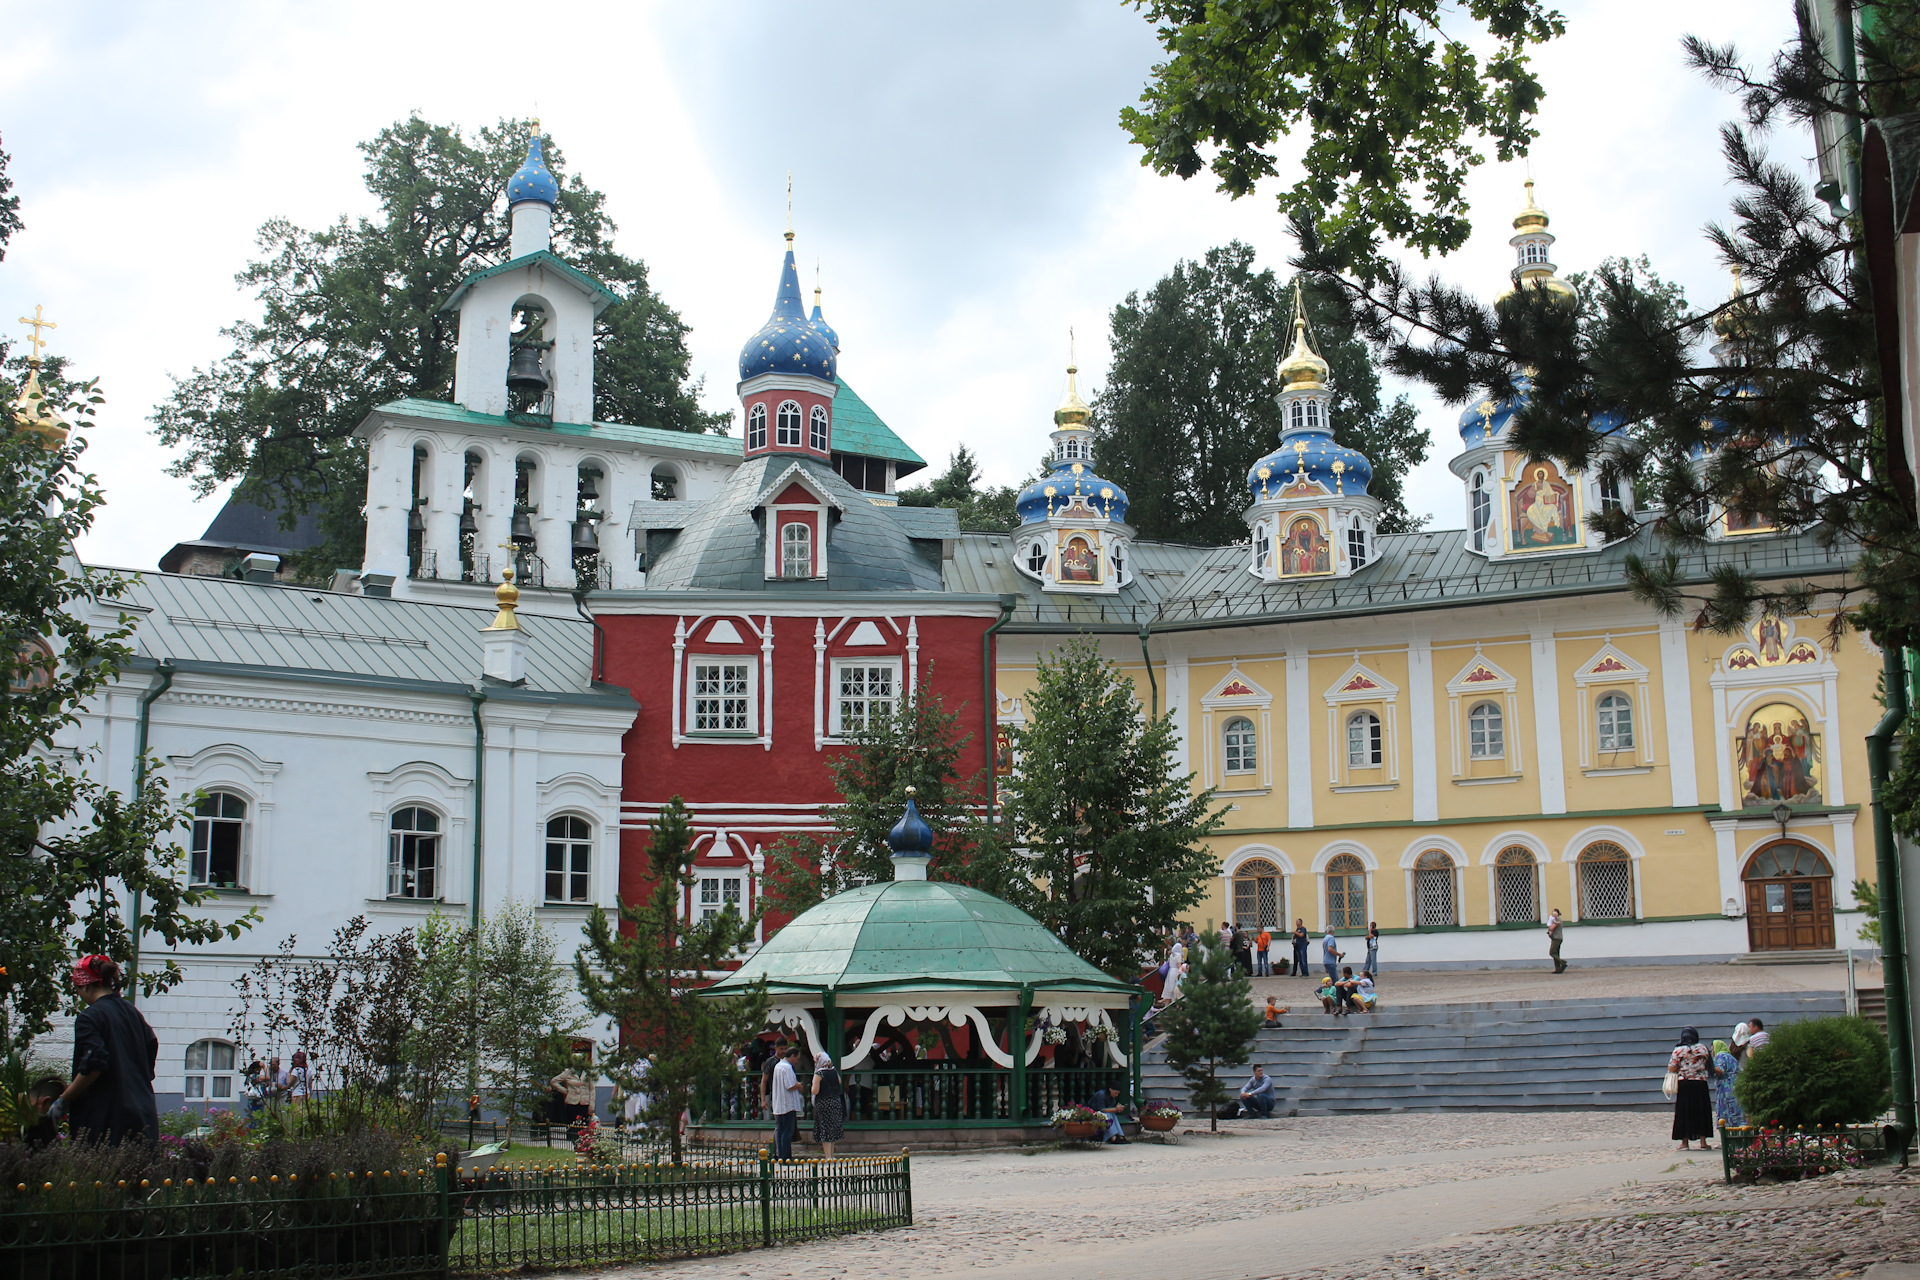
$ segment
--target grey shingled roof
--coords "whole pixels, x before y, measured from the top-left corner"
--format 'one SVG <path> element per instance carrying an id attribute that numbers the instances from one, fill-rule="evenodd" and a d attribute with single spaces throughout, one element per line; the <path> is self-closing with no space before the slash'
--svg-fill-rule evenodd
<path id="1" fill-rule="evenodd" d="M 958 538 L 957 516 L 952 511 L 918 512 L 905 520 L 898 519 L 903 509 L 875 505 L 822 462 L 813 458 L 776 454 L 750 460 L 738 468 L 718 495 L 702 503 L 670 546 L 659 553 L 648 575 L 649 590 L 704 589 L 758 591 L 786 591 L 824 588 L 830 591 L 937 591 L 942 589 L 939 540 Z M 754 517 L 754 502 L 796 463 L 807 472 L 808 478 L 840 503 L 828 542 L 828 577 L 824 583 L 792 583 L 766 579 L 761 527 Z"/>
<path id="2" fill-rule="evenodd" d="M 146 573 L 134 580 L 124 603 L 141 611 L 135 646 L 140 658 L 273 672 L 393 679 L 419 685 L 468 686 L 481 682 L 481 632 L 493 618 L 492 610 L 360 596 L 302 587 L 207 577 Z M 587 696 L 597 701 L 630 702 L 626 691 L 591 691 L 593 630 L 585 620 L 522 616 L 527 643 L 527 693 Z"/>
<path id="3" fill-rule="evenodd" d="M 1376 538 L 1376 559 L 1351 577 L 1267 584 L 1249 574 L 1247 545 L 1208 548 L 1149 542 L 1133 543 L 1135 581 L 1112 598 L 1046 594 L 1012 564 L 1021 535 L 963 535 L 947 570 L 950 590 L 1016 593 L 1022 597 L 1009 626 L 1137 626 L 1150 623 L 1157 628 L 1203 627 L 1230 620 L 1294 621 L 1628 590 L 1625 559 L 1634 553 L 1648 559 L 1669 549 L 1650 526 L 1598 552 L 1528 558 L 1494 564 L 1468 550 L 1463 530 L 1424 531 Z M 1719 566 L 1734 564 L 1762 578 L 1845 573 L 1857 552 L 1849 546 L 1826 547 L 1819 531 L 1719 541 L 1682 551 L 1681 570 L 1685 583 L 1705 583 Z"/>

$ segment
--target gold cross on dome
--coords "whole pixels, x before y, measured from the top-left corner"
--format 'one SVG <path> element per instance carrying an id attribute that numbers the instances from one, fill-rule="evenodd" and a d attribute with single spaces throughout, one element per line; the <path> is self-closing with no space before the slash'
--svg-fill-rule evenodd
<path id="1" fill-rule="evenodd" d="M 25 316 L 19 317 L 19 323 L 31 326 L 33 330 L 30 341 L 34 349 L 30 361 L 37 366 L 40 361 L 42 351 L 47 344 L 41 333 L 41 329 L 54 329 L 58 327 L 57 323 L 43 319 L 43 306 L 36 304 L 34 316 L 30 318 Z"/>

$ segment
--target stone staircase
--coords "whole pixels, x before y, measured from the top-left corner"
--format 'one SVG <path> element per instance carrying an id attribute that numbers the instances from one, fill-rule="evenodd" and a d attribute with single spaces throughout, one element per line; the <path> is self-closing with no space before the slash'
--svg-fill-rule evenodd
<path id="1" fill-rule="evenodd" d="M 1885 1032 L 1887 1028 L 1887 1018 L 1884 988 L 1858 988 L 1856 992 L 1857 1011 L 1859 1016 L 1874 1022 Z"/>
<path id="2" fill-rule="evenodd" d="M 1276 1079 L 1277 1114 L 1401 1111 L 1628 1108 L 1667 1107 L 1660 1088 L 1667 1058 L 1682 1025 L 1696 1025 L 1704 1040 L 1726 1036 L 1734 1024 L 1756 1014 L 1769 1023 L 1844 1013 L 1844 993 L 1792 993 L 1424 1005 L 1341 1018 L 1295 1010 L 1275 1030 L 1262 1030 L 1253 1057 Z M 1163 1041 L 1155 1040 L 1143 1052 L 1142 1091 L 1147 1099 L 1191 1107 L 1184 1082 L 1165 1062 Z M 1237 1070 L 1231 1082 L 1236 1090 L 1251 1070 Z"/>

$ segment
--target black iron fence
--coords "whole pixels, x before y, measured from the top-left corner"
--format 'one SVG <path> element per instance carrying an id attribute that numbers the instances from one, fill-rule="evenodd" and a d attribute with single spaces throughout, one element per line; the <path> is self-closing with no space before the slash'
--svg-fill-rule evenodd
<path id="1" fill-rule="evenodd" d="M 432 1169 L 334 1174 L 324 1179 L 168 1180 L 161 1184 L 18 1187 L 0 1197 L 0 1275 L 25 1280 L 186 1280 L 243 1275 L 252 1280 L 330 1280 L 334 1277 L 440 1277 L 541 1267 L 590 1266 L 720 1253 L 912 1224 L 910 1167 L 907 1154 L 777 1162 L 755 1149 L 733 1147 L 692 1149 L 678 1162 L 486 1170 L 465 1178 L 444 1161 Z"/>
<path id="2" fill-rule="evenodd" d="M 1128 1088 L 1129 1072 L 1122 1068 L 1031 1069 L 1018 1074 L 1008 1070 L 935 1063 L 907 1070 L 857 1070 L 842 1072 L 848 1106 L 846 1116 L 849 1126 L 877 1128 L 1047 1125 L 1056 1109 L 1090 1100 L 1098 1090 Z M 762 1075 L 735 1072 L 718 1081 L 701 1096 L 695 1115 L 703 1125 L 771 1128 L 774 1116 L 761 1096 Z M 802 1123 L 810 1121 L 814 1109 L 810 1073 L 798 1076 L 803 1096 Z"/>
<path id="3" fill-rule="evenodd" d="M 1906 1144 L 1893 1126 L 1854 1125 L 1846 1126 L 1799 1128 L 1763 1126 L 1720 1127 L 1723 1172 L 1726 1181 L 1798 1180 L 1871 1164 L 1899 1160 L 1904 1156 Z"/>

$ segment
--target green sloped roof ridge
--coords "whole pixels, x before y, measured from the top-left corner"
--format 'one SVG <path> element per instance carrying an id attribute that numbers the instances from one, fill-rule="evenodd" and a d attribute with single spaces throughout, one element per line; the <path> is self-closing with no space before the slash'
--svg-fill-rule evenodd
<path id="1" fill-rule="evenodd" d="M 904 475 L 926 467 L 926 461 L 901 440 L 842 377 L 838 382 L 833 405 L 833 446 L 835 451 L 879 458 L 910 464 L 896 469 L 896 475 Z"/>
<path id="2" fill-rule="evenodd" d="M 478 283 L 493 276 L 522 267 L 537 264 L 556 270 L 587 293 L 597 298 L 600 305 L 595 308 L 596 315 L 612 304 L 621 301 L 620 296 L 594 277 L 568 263 L 549 250 L 542 249 L 472 273 L 461 282 L 441 307 L 442 311 L 453 309 L 468 290 Z"/>

